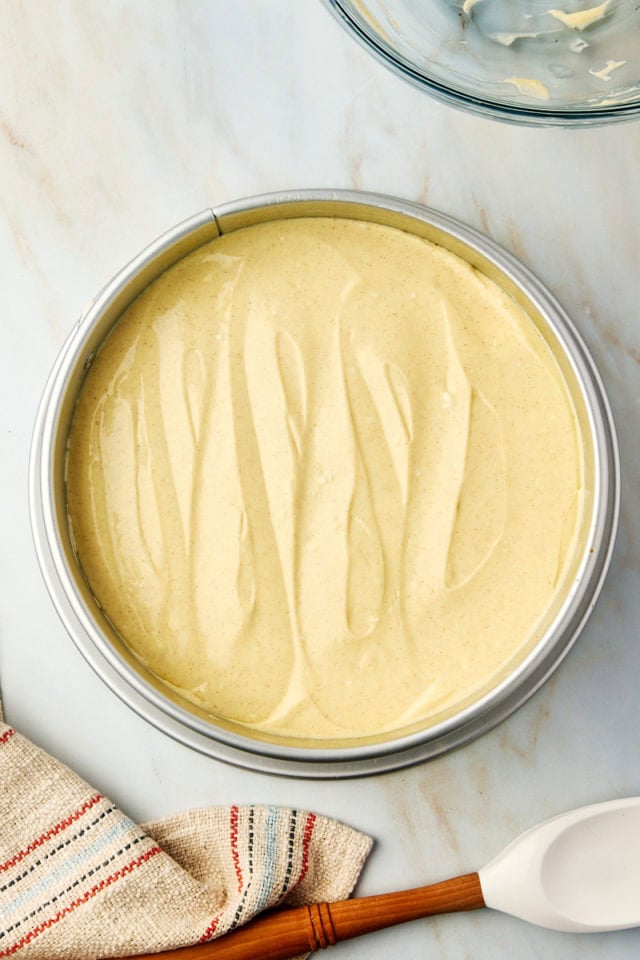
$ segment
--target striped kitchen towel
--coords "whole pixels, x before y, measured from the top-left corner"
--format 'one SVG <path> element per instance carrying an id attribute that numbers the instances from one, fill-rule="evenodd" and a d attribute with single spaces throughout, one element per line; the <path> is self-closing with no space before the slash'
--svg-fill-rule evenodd
<path id="1" fill-rule="evenodd" d="M 73 772 L 0 721 L 0 956 L 46 960 L 89 960 L 165 950 L 220 936 L 270 906 L 346 898 L 351 892 L 371 845 L 370 839 L 340 823 L 312 813 L 282 808 L 261 806 L 200 809 L 139 827 Z"/>

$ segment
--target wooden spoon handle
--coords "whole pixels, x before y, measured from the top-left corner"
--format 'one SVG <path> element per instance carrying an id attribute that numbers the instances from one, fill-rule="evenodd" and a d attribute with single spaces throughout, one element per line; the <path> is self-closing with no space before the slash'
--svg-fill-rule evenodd
<path id="1" fill-rule="evenodd" d="M 286 960 L 299 954 L 313 952 L 344 940 L 408 921 L 436 914 L 477 909 L 485 906 L 478 874 L 472 873 L 432 885 L 394 893 L 275 911 L 208 943 L 155 954 L 155 960 Z"/>

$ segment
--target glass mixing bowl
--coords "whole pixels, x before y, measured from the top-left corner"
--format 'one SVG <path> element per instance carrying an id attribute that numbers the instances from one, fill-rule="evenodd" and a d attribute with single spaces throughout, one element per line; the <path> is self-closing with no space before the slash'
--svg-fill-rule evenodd
<path id="1" fill-rule="evenodd" d="M 591 0 L 440 0 L 323 0 L 349 32 L 394 72 L 442 101 L 478 114 L 526 124 L 588 125 L 632 118 L 640 113 L 640 4 L 635 0 L 608 0 L 596 4 Z"/>

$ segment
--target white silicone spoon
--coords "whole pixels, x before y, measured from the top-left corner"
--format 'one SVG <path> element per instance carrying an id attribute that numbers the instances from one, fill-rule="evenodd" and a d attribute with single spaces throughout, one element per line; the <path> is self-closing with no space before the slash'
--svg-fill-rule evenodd
<path id="1" fill-rule="evenodd" d="M 640 925 L 640 796 L 596 804 L 571 811 L 535 826 L 515 840 L 489 864 L 478 872 L 485 905 L 547 928 L 563 931 L 586 932 L 610 931 Z"/>
<path id="2" fill-rule="evenodd" d="M 276 911 L 212 942 L 154 955 L 160 960 L 282 960 L 382 928 L 436 914 L 489 907 L 554 930 L 581 932 L 611 931 L 640 925 L 640 797 L 606 802 L 574 810 L 537 825 L 513 841 L 501 854 L 479 871 L 436 884 L 402 892 Z"/>

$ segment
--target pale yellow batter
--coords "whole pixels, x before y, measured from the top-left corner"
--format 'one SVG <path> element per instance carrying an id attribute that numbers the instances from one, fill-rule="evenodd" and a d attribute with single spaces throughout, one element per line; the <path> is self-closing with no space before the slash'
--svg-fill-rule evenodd
<path id="1" fill-rule="evenodd" d="M 557 9 L 551 9 L 546 12 L 551 15 L 568 27 L 581 31 L 594 24 L 602 20 L 606 15 L 609 9 L 611 0 L 606 0 L 602 4 L 571 13 Z"/>
<path id="2" fill-rule="evenodd" d="M 320 739 L 370 736 L 428 720 L 473 696 L 528 643 L 562 586 L 582 509 L 582 448 L 570 397 L 554 358 L 532 322 L 507 294 L 460 259 L 420 238 L 384 226 L 339 219 L 300 219 L 258 225 L 217 239 L 171 268 L 136 300 L 100 350 L 85 380 L 73 422 L 68 453 L 68 507 L 77 553 L 96 597 L 127 643 L 152 671 L 206 711 L 265 732 Z"/>

